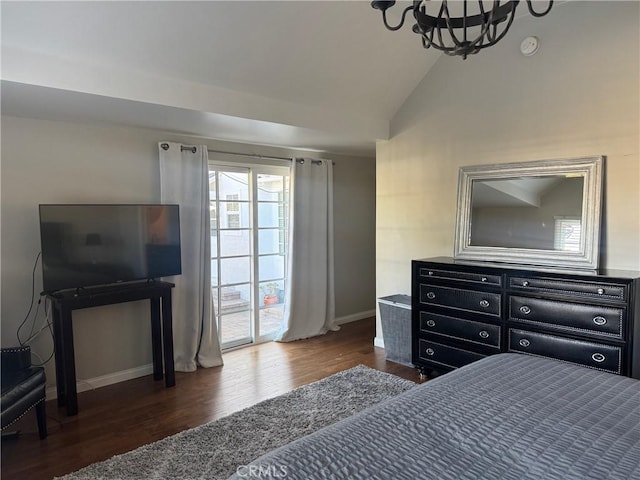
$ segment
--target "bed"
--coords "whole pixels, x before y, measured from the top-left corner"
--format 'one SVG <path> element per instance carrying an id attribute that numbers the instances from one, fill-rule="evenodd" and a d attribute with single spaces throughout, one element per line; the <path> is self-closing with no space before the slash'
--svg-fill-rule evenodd
<path id="1" fill-rule="evenodd" d="M 519 354 L 507 353 L 488 357 L 418 386 L 353 416 L 275 450 L 240 468 L 232 479 L 356 479 L 467 480 L 510 479 L 569 480 L 598 479 L 640 480 L 640 381 L 549 359 Z"/>

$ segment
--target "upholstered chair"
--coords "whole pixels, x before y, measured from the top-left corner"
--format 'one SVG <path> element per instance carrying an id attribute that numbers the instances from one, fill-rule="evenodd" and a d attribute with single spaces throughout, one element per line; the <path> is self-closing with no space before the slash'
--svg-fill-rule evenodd
<path id="1" fill-rule="evenodd" d="M 27 413 L 31 408 L 35 407 L 40 438 L 44 439 L 47 435 L 45 400 L 45 390 L 46 380 L 43 367 L 31 366 L 31 353 L 29 346 L 21 347 L 1 348 L 1 427 L 3 431 Z"/>

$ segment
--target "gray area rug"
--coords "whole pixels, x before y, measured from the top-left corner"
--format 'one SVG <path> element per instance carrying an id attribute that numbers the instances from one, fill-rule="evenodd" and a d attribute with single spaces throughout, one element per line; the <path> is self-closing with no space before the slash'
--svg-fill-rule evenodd
<path id="1" fill-rule="evenodd" d="M 299 388 L 283 395 L 267 400 L 218 420 L 177 434 L 99 463 L 94 464 L 60 478 L 65 480 L 194 479 L 222 480 L 235 473 L 237 468 L 278 447 L 356 413 L 385 399 L 396 395 L 417 385 L 413 382 L 360 365 Z"/>

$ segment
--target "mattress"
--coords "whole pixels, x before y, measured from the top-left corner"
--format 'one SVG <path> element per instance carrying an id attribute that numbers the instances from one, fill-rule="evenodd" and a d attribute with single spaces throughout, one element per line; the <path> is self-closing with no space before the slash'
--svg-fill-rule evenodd
<path id="1" fill-rule="evenodd" d="M 514 480 L 572 480 L 595 479 L 640 480 L 640 381 L 549 359 L 510 353 L 489 357 L 432 380 L 348 418 L 264 455 L 249 465 L 240 466 L 232 479 L 309 479 Z"/>

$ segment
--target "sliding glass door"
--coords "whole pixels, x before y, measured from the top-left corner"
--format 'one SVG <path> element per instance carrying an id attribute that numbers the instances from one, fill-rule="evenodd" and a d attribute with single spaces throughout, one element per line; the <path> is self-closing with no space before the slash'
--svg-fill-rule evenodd
<path id="1" fill-rule="evenodd" d="M 209 169 L 211 225 L 212 294 L 222 349 L 271 340 L 281 324 L 284 307 L 284 290 L 286 286 L 289 197 L 289 168 L 259 165 L 240 167 L 211 161 Z"/>

